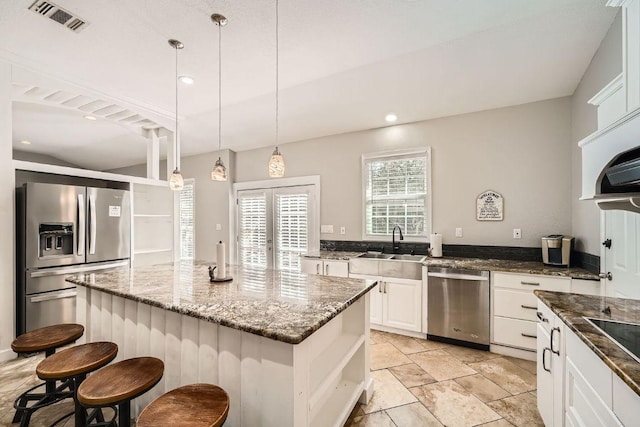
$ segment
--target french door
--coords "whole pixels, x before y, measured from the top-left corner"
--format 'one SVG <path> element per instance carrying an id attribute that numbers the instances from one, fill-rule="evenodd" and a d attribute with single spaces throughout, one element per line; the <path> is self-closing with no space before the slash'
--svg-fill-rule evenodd
<path id="1" fill-rule="evenodd" d="M 297 186 L 237 191 L 237 256 L 238 264 L 245 266 L 273 268 L 283 270 L 300 271 L 300 255 L 305 254 L 311 249 L 319 245 L 315 212 L 317 208 L 314 185 Z"/>

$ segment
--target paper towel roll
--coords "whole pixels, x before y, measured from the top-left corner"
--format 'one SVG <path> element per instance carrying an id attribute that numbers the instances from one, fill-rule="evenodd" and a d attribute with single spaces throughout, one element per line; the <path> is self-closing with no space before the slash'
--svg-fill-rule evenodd
<path id="1" fill-rule="evenodd" d="M 225 245 L 221 240 L 216 246 L 216 279 L 221 279 L 226 278 L 226 274 L 225 251 Z"/>
<path id="2" fill-rule="evenodd" d="M 431 255 L 433 257 L 442 257 L 442 235 L 437 233 L 435 233 L 430 235 L 430 239 Z"/>

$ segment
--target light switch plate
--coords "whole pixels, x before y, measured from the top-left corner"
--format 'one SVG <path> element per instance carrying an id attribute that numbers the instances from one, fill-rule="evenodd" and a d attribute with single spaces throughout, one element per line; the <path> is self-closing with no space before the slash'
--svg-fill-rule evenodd
<path id="1" fill-rule="evenodd" d="M 216 227 L 217 232 L 218 231 L 222 230 L 222 228 L 221 224 L 216 224 L 215 229 Z"/>
<path id="2" fill-rule="evenodd" d="M 340 233 L 341 235 L 345 235 L 346 233 L 346 227 L 342 226 L 340 228 Z"/>
<path id="3" fill-rule="evenodd" d="M 463 231 L 462 227 L 457 227 L 455 230 L 455 237 L 459 238 L 463 237 Z"/>
<path id="4" fill-rule="evenodd" d="M 522 237 L 522 233 L 521 229 L 517 228 L 514 228 L 513 231 L 513 238 L 516 239 L 521 239 Z"/>
<path id="5" fill-rule="evenodd" d="M 334 233 L 334 230 L 333 225 L 321 225 L 321 233 L 325 233 L 327 234 Z"/>

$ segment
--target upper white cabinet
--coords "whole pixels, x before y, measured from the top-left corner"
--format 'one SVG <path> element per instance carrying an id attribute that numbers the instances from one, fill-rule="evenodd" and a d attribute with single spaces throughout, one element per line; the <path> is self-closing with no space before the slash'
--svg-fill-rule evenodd
<path id="1" fill-rule="evenodd" d="M 336 260 L 324 260 L 316 258 L 303 258 L 301 260 L 301 272 L 309 274 L 342 277 L 348 277 L 348 261 Z"/>

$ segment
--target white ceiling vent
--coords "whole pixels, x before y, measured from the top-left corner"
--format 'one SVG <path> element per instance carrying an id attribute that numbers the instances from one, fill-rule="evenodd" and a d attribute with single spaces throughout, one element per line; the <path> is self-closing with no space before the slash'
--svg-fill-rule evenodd
<path id="1" fill-rule="evenodd" d="M 50 2 L 40 0 L 36 0 L 28 9 L 38 14 L 49 18 L 75 32 L 80 32 L 88 25 L 85 21 L 56 5 Z"/>

